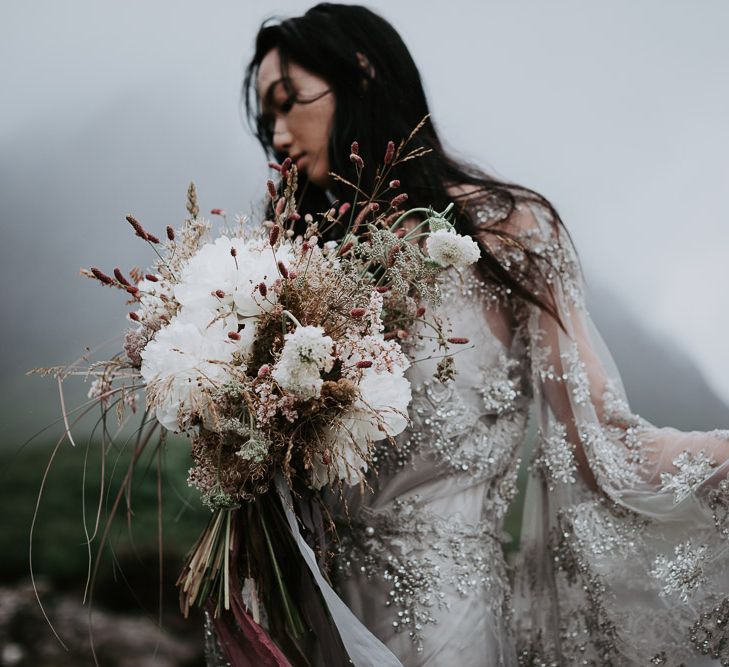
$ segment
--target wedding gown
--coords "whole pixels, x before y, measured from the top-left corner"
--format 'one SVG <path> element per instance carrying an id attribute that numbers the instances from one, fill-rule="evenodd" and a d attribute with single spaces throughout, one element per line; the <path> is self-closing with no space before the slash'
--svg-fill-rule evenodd
<path id="1" fill-rule="evenodd" d="M 481 281 L 474 270 L 446 272 L 439 314 L 450 323 L 451 335 L 470 339 L 454 356 L 457 375 L 445 383 L 433 378 L 440 353 L 427 338 L 408 351 L 419 361 L 407 371 L 413 390 L 409 429 L 399 437 L 399 447 L 383 444 L 368 479 L 372 490 L 348 492 L 346 513 L 341 503 L 331 502 L 339 518 L 339 538 L 330 575 L 341 598 L 361 622 L 393 655 L 384 659 L 362 650 L 353 663 L 359 667 L 402 664 L 407 667 L 596 665 L 729 665 L 729 556 L 727 549 L 729 534 L 729 431 L 689 432 L 655 427 L 629 411 L 619 375 L 585 308 L 582 277 L 570 242 L 539 203 L 521 203 L 508 223 L 499 222 L 499 209 L 486 202 L 472 205 L 479 221 L 498 232 L 485 240 L 511 271 L 522 272 L 535 293 L 550 285 L 563 327 L 538 307 Z M 517 492 L 516 484 L 532 404 L 535 408 L 538 435 L 530 461 L 520 552 L 512 574 L 502 550 L 504 517 Z M 544 258 L 529 270 L 520 244 Z"/>
<path id="2" fill-rule="evenodd" d="M 583 282 L 572 246 L 564 231 L 557 232 L 544 206 L 521 203 L 509 223 L 492 223 L 544 258 L 539 272 L 527 277 L 536 292 L 550 284 L 565 331 L 545 312 L 483 283 L 473 271 L 447 273 L 440 312 L 451 323 L 452 335 L 471 340 L 455 357 L 457 376 L 445 384 L 433 379 L 437 359 L 418 362 L 408 372 L 413 387 L 412 426 L 400 439 L 399 448 L 381 447 L 377 475 L 369 476 L 374 492 L 349 494 L 350 521 L 343 522 L 336 566 L 339 594 L 356 615 L 407 667 L 545 665 L 672 665 L 729 664 L 729 555 L 727 549 L 729 534 L 729 431 L 683 433 L 672 428 L 657 428 L 630 412 L 617 371 L 585 308 Z M 519 557 L 512 578 L 502 552 L 503 520 L 515 493 L 531 402 L 535 403 L 538 435 L 531 458 Z M 502 234 L 485 240 L 515 272 L 525 265 L 523 251 Z M 486 202 L 474 208 L 480 222 L 489 225 L 499 214 Z M 414 353 L 416 359 L 439 353 L 425 342 Z M 724 663 L 701 657 L 714 651 Z"/>

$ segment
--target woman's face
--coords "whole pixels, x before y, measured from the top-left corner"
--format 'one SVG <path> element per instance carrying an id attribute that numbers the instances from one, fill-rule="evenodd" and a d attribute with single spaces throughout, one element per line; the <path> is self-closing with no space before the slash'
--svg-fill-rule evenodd
<path id="1" fill-rule="evenodd" d="M 333 121 L 335 106 L 334 95 L 326 81 L 293 62 L 288 63 L 289 79 L 293 88 L 293 95 L 289 94 L 284 85 L 279 52 L 274 48 L 265 55 L 258 70 L 257 89 L 263 118 L 270 128 L 274 151 L 291 158 L 299 170 L 304 172 L 309 180 L 319 187 L 326 188 L 332 183 L 329 174 L 328 144 Z"/>

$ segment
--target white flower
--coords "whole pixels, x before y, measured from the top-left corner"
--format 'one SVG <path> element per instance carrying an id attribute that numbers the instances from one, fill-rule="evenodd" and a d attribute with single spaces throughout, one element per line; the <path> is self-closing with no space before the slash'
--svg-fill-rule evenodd
<path id="1" fill-rule="evenodd" d="M 404 368 L 396 368 L 390 373 L 378 373 L 369 368 L 364 374 L 358 386 L 359 395 L 352 406 L 342 415 L 337 424 L 328 431 L 326 437 L 331 453 L 332 463 L 336 464 L 336 477 L 354 485 L 362 480 L 368 464 L 364 458 L 373 442 L 400 434 L 408 424 L 407 409 L 411 399 L 411 389 L 409 381 L 403 375 Z M 330 481 L 328 468 L 320 458 L 315 457 L 312 473 L 312 486 L 319 488 Z"/>
<path id="2" fill-rule="evenodd" d="M 255 316 L 272 309 L 276 299 L 275 294 L 269 289 L 267 297 L 263 298 L 257 290 L 258 284 L 263 283 L 270 288 L 279 276 L 277 260 L 282 261 L 289 266 L 294 256 L 289 245 L 280 245 L 275 255 L 266 240 L 248 240 L 223 236 L 203 246 L 189 261 L 182 270 L 179 283 L 174 290 L 175 297 L 183 307 L 213 310 L 235 309 L 240 319 Z M 236 257 L 231 256 L 231 249 L 235 249 Z M 223 296 L 215 295 L 221 291 Z"/>
<path id="3" fill-rule="evenodd" d="M 327 371 L 331 370 L 334 360 L 331 354 L 333 343 L 331 337 L 324 335 L 324 331 L 321 327 L 313 326 L 298 326 L 293 333 L 286 334 L 284 346 L 281 355 L 272 372 L 272 376 L 281 387 L 304 399 L 312 398 L 319 395 L 323 382 L 320 376 L 320 371 Z"/>
<path id="4" fill-rule="evenodd" d="M 227 333 L 235 330 L 237 324 L 232 317 L 216 319 L 216 313 L 183 309 L 146 346 L 141 354 L 142 360 L 141 373 L 147 385 L 148 392 L 156 409 L 157 418 L 163 426 L 172 431 L 177 431 L 184 427 L 193 413 L 204 417 L 209 408 L 208 394 L 210 390 L 226 381 L 228 375 L 225 363 L 230 361 L 239 345 L 228 338 Z"/>
<path id="5" fill-rule="evenodd" d="M 460 235 L 450 230 L 440 229 L 428 235 L 426 246 L 429 256 L 444 267 L 451 266 L 458 268 L 464 268 L 477 261 L 480 256 L 480 250 L 478 244 L 470 237 Z"/>

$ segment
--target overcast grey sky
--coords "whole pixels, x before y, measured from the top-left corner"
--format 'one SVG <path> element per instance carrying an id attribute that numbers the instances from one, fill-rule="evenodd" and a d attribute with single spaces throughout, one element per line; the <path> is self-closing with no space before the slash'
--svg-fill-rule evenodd
<path id="1" fill-rule="evenodd" d="M 685 348 L 723 397 L 729 400 L 729 295 L 729 202 L 729 2 L 657 0 L 566 1 L 455 0 L 445 3 L 377 0 L 366 4 L 391 20 L 403 35 L 421 69 L 436 122 L 450 146 L 498 174 L 538 189 L 555 203 L 576 240 L 589 280 L 613 292 L 648 328 Z M 311 2 L 66 1 L 4 1 L 0 10 L 0 200 L 2 214 L 3 388 L 9 392 L 23 367 L 71 360 L 77 351 L 123 328 L 123 300 L 77 277 L 79 266 L 127 267 L 152 261 L 147 249 L 134 241 L 123 219 L 131 211 L 156 232 L 182 219 L 186 184 L 192 179 L 198 184 L 203 207 L 246 212 L 261 191 L 267 174 L 262 153 L 241 123 L 238 104 L 241 75 L 260 21 L 270 14 L 301 14 Z"/>

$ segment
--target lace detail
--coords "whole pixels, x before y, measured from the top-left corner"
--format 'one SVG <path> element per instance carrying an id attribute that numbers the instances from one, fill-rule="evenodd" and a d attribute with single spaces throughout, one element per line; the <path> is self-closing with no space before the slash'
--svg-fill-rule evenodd
<path id="1" fill-rule="evenodd" d="M 557 484 L 574 484 L 576 481 L 577 467 L 574 455 L 575 445 L 568 440 L 566 428 L 563 424 L 559 423 L 554 426 L 552 433 L 547 436 L 540 430 L 539 437 L 534 459 L 532 463 L 532 471 L 540 471 L 549 485 L 549 490 L 554 490 Z"/>
<path id="2" fill-rule="evenodd" d="M 669 597 L 674 593 L 678 594 L 682 601 L 686 603 L 694 591 L 706 583 L 703 566 L 704 562 L 707 558 L 708 547 L 703 544 L 694 546 L 690 540 L 677 545 L 674 549 L 673 559 L 661 554 L 654 561 L 650 574 L 662 583 L 661 593 L 662 597 Z"/>
<path id="3" fill-rule="evenodd" d="M 501 364 L 482 372 L 483 385 L 474 389 L 482 396 L 484 407 L 480 410 L 462 398 L 455 382 L 442 383 L 436 380 L 427 380 L 413 387 L 413 396 L 410 408 L 412 427 L 399 439 L 396 449 L 387 443 L 378 450 L 378 464 L 398 469 L 412 464 L 415 456 L 433 460 L 450 468 L 453 472 L 476 478 L 496 478 L 510 466 L 518 468 L 519 462 L 514 453 L 524 435 L 527 417 L 526 410 L 516 410 L 523 398 L 516 380 L 510 378 L 510 374 L 516 366 L 503 355 Z"/>
<path id="4" fill-rule="evenodd" d="M 716 467 L 717 463 L 705 454 L 704 450 L 700 450 L 695 456 L 689 451 L 682 452 L 673 462 L 678 472 L 674 474 L 666 473 L 661 473 L 661 481 L 664 491 L 674 492 L 674 503 L 678 503 L 689 496 L 697 486 L 710 476 L 712 469 Z"/>
<path id="5" fill-rule="evenodd" d="M 423 630 L 428 625 L 437 623 L 437 610 L 448 610 L 452 598 L 464 598 L 476 595 L 487 601 L 488 606 L 495 615 L 509 614 L 509 585 L 499 539 L 482 526 L 469 524 L 457 515 L 445 519 L 419 507 L 420 497 L 416 496 L 394 500 L 391 512 L 362 511 L 361 518 L 367 524 L 355 523 L 342 532 L 337 561 L 337 577 L 349 576 L 358 571 L 368 579 L 386 583 L 382 601 L 383 609 L 390 608 L 392 616 L 392 626 L 396 632 L 407 632 L 419 653 L 423 650 Z"/>
<path id="6" fill-rule="evenodd" d="M 697 620 L 690 628 L 689 633 L 690 641 L 694 649 L 698 654 L 720 660 L 721 667 L 729 667 L 729 598 L 724 598 L 720 603 L 710 605 L 702 612 Z"/>

